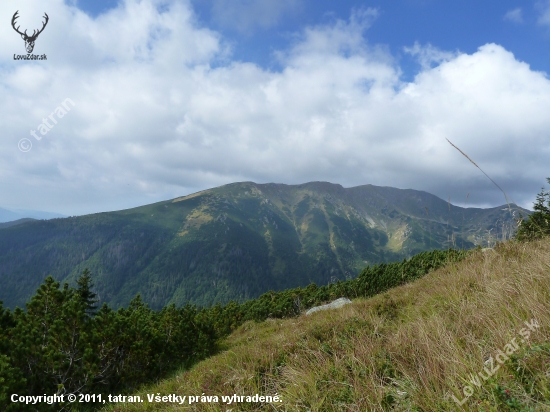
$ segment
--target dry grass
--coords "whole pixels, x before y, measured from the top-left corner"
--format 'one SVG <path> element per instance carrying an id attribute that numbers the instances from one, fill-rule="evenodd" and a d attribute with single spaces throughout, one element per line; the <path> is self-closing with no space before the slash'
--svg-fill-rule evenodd
<path id="1" fill-rule="evenodd" d="M 316 313 L 312 316 L 245 324 L 226 340 L 227 350 L 198 364 L 192 369 L 140 392 L 145 401 L 141 404 L 110 405 L 112 411 L 168 410 L 219 411 L 434 411 L 470 410 L 475 411 L 550 411 L 550 239 L 529 243 L 502 242 L 493 250 L 476 252 L 464 261 L 442 268 L 417 281 L 367 300 L 358 300 L 340 309 Z M 449 397 L 464 398 L 462 391 L 471 376 L 483 371 L 487 355 L 494 355 L 514 338 L 520 341 L 519 331 L 534 317 L 540 326 L 490 378 L 474 389 L 473 395 L 460 407 Z M 146 393 L 220 396 L 220 403 L 198 403 L 179 406 L 171 403 L 147 403 Z M 278 404 L 243 403 L 228 405 L 221 402 L 221 395 L 280 394 L 282 402 Z"/>

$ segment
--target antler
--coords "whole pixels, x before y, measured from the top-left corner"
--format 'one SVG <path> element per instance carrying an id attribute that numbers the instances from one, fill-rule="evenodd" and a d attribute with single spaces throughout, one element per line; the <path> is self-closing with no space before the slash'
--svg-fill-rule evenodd
<path id="1" fill-rule="evenodd" d="M 16 15 L 18 14 L 18 11 L 16 11 L 12 18 L 12 26 L 16 32 L 23 36 L 26 36 L 26 30 L 25 33 L 23 33 L 18 30 L 20 26 L 16 27 L 18 28 L 15 27 L 16 19 L 20 16 Z"/>
<path id="2" fill-rule="evenodd" d="M 37 36 L 43 31 L 47 24 L 49 20 L 49 17 L 46 12 L 44 17 L 45 19 L 45 23 L 44 21 L 43 26 L 37 33 L 34 29 L 32 36 L 28 36 L 27 34 L 27 30 L 23 33 L 18 30 L 20 26 L 16 28 L 15 26 L 16 20 L 19 16 L 18 15 L 18 11 L 16 11 L 12 18 L 12 26 L 16 32 L 28 39 L 36 39 Z"/>
<path id="3" fill-rule="evenodd" d="M 49 20 L 47 13 L 45 13 L 45 16 L 43 16 L 45 19 L 45 23 L 44 21 L 43 26 L 35 35 L 33 30 L 33 36 L 31 37 L 36 37 L 43 31 L 47 24 Z"/>

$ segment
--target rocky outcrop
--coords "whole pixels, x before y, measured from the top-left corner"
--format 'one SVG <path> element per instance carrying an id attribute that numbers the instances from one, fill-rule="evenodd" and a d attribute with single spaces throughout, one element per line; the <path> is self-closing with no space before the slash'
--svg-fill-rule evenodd
<path id="1" fill-rule="evenodd" d="M 314 307 L 309 309 L 306 313 L 306 315 L 309 315 L 318 311 L 324 310 L 331 309 L 339 308 L 347 304 L 351 303 L 351 300 L 350 300 L 346 298 L 340 298 L 328 304 L 323 305 Z"/>

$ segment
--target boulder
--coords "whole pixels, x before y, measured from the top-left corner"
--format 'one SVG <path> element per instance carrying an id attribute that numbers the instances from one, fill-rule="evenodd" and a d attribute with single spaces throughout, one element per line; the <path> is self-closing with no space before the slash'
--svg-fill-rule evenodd
<path id="1" fill-rule="evenodd" d="M 340 298 L 328 304 L 323 305 L 310 308 L 306 313 L 306 315 L 309 315 L 313 313 L 318 311 L 330 309 L 339 308 L 347 304 L 351 303 L 351 300 L 350 300 L 346 298 Z"/>

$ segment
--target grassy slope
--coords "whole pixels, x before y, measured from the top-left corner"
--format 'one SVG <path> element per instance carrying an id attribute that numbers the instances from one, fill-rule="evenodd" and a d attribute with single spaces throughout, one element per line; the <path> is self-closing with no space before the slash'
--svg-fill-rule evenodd
<path id="1" fill-rule="evenodd" d="M 110 411 L 176 410 L 219 411 L 264 410 L 295 411 L 354 411 L 411 410 L 434 411 L 461 410 L 448 395 L 453 394 L 459 399 L 470 375 L 483 371 L 488 354 L 493 356 L 515 337 L 520 347 L 495 374 L 477 388 L 461 409 L 480 411 L 533 410 L 550 411 L 549 366 L 550 362 L 550 239 L 527 244 L 510 242 L 501 244 L 493 251 L 477 251 L 463 261 L 440 269 L 415 282 L 366 300 L 359 299 L 344 308 L 286 320 L 271 320 L 261 323 L 246 323 L 224 342 L 226 350 L 186 371 L 145 390 L 141 394 L 151 393 L 187 395 L 230 395 L 279 394 L 284 402 L 273 405 L 249 404 L 225 405 L 221 403 L 178 406 L 168 403 L 119 404 L 110 406 Z M 534 317 L 540 326 L 523 344 L 519 332 Z"/>

